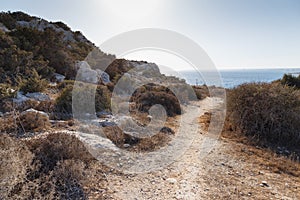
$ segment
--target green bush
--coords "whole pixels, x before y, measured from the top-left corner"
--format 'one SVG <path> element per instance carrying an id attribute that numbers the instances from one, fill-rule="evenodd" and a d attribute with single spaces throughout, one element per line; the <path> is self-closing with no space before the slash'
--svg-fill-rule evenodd
<path id="1" fill-rule="evenodd" d="M 56 100 L 55 104 L 55 108 L 56 112 L 68 113 L 72 113 L 72 94 L 73 86 L 68 85 L 62 90 L 60 94 Z"/>
<path id="2" fill-rule="evenodd" d="M 96 88 L 95 104 L 96 108 L 96 112 L 102 111 L 105 110 L 111 110 L 111 93 L 107 87 L 106 86 L 98 85 L 97 90 Z"/>
<path id="3" fill-rule="evenodd" d="M 245 135 L 257 140 L 259 142 L 264 144 L 279 145 L 286 145 L 291 147 L 299 146 L 300 142 L 300 137 L 299 133 L 300 127 L 300 107 L 299 92 L 292 89 L 292 88 L 278 84 L 254 83 L 244 84 L 233 89 L 228 92 L 227 104 L 228 112 L 227 119 L 236 127 L 242 131 Z"/>
<path id="4" fill-rule="evenodd" d="M 87 98 L 92 98 L 92 95 L 95 91 L 95 99 L 89 100 L 94 101 L 95 101 L 95 110 L 96 112 L 106 110 L 110 110 L 111 108 L 111 94 L 107 87 L 103 85 L 96 85 L 84 83 L 78 83 L 82 85 L 80 87 L 76 87 L 76 90 L 73 90 L 74 86 L 70 83 L 72 82 L 67 82 L 65 87 L 60 94 L 56 100 L 55 107 L 55 109 L 57 113 L 61 113 L 72 114 L 72 98 L 73 98 L 78 102 L 79 102 L 77 110 L 79 113 L 82 109 L 82 114 L 88 113 L 93 114 L 93 109 L 91 110 L 86 110 L 86 106 L 84 102 L 86 102 Z M 80 102 L 83 102 L 81 106 Z M 95 90 L 94 92 L 95 88 L 96 86 L 96 92 Z"/>
<path id="5" fill-rule="evenodd" d="M 284 74 L 283 79 L 282 77 L 281 82 L 284 86 L 285 85 L 297 88 L 298 89 L 300 89 L 300 75 L 297 77 L 290 75 Z"/>
<path id="6" fill-rule="evenodd" d="M 24 92 L 25 93 L 42 92 L 45 90 L 48 84 L 48 82 L 46 79 L 42 79 L 40 75 L 39 75 L 35 69 L 33 69 L 29 78 L 25 79 L 19 79 L 19 84 L 20 90 Z"/>
<path id="7" fill-rule="evenodd" d="M 1 84 L 0 82 L 0 100 L 8 98 L 11 98 L 15 96 L 16 94 L 16 90 L 15 90 L 8 84 Z"/>

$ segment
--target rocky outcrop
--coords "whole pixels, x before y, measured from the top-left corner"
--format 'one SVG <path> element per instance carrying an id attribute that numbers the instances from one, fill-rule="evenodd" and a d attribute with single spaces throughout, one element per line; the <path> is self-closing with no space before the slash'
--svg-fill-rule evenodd
<path id="1" fill-rule="evenodd" d="M 47 22 L 46 20 L 40 19 L 37 18 L 30 21 L 17 21 L 17 26 L 23 27 L 36 29 L 39 31 L 45 31 L 45 29 L 50 28 L 58 32 L 63 34 L 63 37 L 64 41 L 71 42 L 77 42 L 75 41 L 81 42 L 85 42 L 83 43 L 89 42 L 81 33 L 80 35 L 77 31 L 76 37 L 75 35 L 71 30 L 67 30 L 55 24 Z"/>
<path id="2" fill-rule="evenodd" d="M 97 83 L 100 81 L 101 81 L 106 84 L 110 82 L 110 78 L 108 74 L 105 72 L 99 69 L 93 70 L 90 66 L 86 61 L 81 61 L 76 64 L 76 69 L 77 67 L 78 71 L 76 79 L 79 81 L 90 83 Z"/>
<path id="3" fill-rule="evenodd" d="M 160 73 L 159 67 L 154 63 L 141 62 L 135 61 L 130 61 L 130 64 L 134 66 L 134 70 L 133 71 L 137 73 L 139 75 L 146 76 L 144 77 L 149 78 L 158 76 L 162 75 Z"/>
<path id="4" fill-rule="evenodd" d="M 35 93 L 28 93 L 24 95 L 24 93 L 22 92 L 17 92 L 16 98 L 13 98 L 13 102 L 17 104 L 21 104 L 29 100 L 42 101 L 49 101 L 50 99 L 51 98 L 47 95 L 42 93 L 37 92 Z"/>

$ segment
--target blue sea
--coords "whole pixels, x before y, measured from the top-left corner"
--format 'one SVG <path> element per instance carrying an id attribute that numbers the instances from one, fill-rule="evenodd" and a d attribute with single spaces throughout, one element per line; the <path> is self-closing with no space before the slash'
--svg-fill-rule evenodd
<path id="1" fill-rule="evenodd" d="M 195 71 L 179 71 L 179 77 L 185 79 L 187 83 L 194 85 L 203 85 L 201 84 L 220 86 L 227 88 L 232 88 L 239 85 L 244 83 L 255 82 L 271 82 L 278 79 L 282 78 L 285 73 L 295 74 L 300 72 L 300 68 L 296 69 L 297 68 L 284 68 L 280 69 L 276 68 L 277 69 L 233 69 L 219 70 L 220 78 L 221 76 L 221 81 L 215 81 L 216 77 L 216 73 L 210 73 L 208 72 L 200 74 Z"/>

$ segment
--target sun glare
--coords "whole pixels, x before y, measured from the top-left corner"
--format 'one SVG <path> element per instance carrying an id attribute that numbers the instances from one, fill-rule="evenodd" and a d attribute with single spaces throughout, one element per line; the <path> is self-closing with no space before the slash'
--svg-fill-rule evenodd
<path id="1" fill-rule="evenodd" d="M 101 10 L 108 13 L 111 19 L 112 16 L 115 20 L 126 21 L 128 20 L 133 21 L 140 20 L 149 17 L 154 16 L 162 6 L 163 2 L 164 1 L 158 0 L 125 0 L 127 1 L 121 0 L 111 0 L 107 1 L 100 1 Z"/>

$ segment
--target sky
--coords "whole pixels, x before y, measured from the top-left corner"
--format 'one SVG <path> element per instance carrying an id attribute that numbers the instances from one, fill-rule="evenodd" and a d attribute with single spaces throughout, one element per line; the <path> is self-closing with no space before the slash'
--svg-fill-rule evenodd
<path id="1" fill-rule="evenodd" d="M 283 67 L 300 67 L 300 0 L 294 0 L 84 0 L 53 0 L 49 1 L 33 0 L 1 0 L 0 11 L 20 11 L 52 21 L 63 21 L 74 30 L 79 30 L 90 40 L 98 46 L 112 37 L 121 33 L 141 28 L 156 28 L 172 30 L 188 37 L 200 45 L 218 68 L 250 68 Z M 171 65 L 178 69 L 184 69 L 189 67 L 178 60 L 174 65 L 174 58 L 156 52 L 144 51 L 125 56 L 126 58 L 159 62 L 164 65 Z"/>

